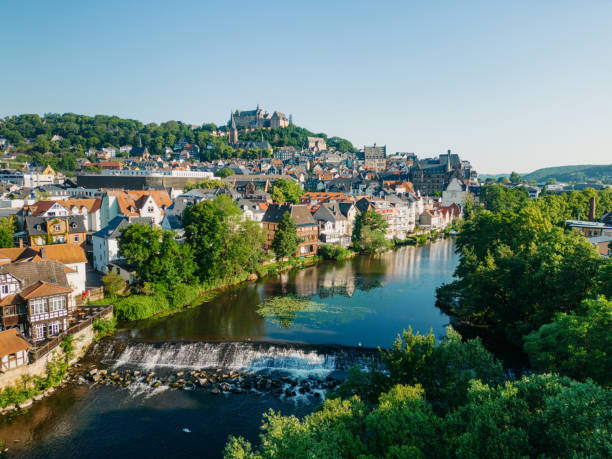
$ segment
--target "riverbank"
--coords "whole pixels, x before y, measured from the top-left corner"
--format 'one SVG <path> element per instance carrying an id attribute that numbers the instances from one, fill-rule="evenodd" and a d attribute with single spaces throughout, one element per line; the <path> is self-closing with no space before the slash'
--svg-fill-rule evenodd
<path id="1" fill-rule="evenodd" d="M 73 331 L 69 330 L 59 343 L 52 341 L 30 355 L 30 363 L 4 372 L 0 376 L 0 414 L 7 414 L 30 408 L 34 402 L 39 401 L 53 393 L 57 387 L 65 384 L 69 369 L 79 361 L 87 352 L 90 345 L 96 338 L 96 333 L 94 321 L 90 319 L 83 323 L 79 323 L 73 327 Z M 109 314 L 112 318 L 112 306 L 98 314 L 98 318 L 108 318 Z M 51 345 L 48 351 L 45 349 Z"/>

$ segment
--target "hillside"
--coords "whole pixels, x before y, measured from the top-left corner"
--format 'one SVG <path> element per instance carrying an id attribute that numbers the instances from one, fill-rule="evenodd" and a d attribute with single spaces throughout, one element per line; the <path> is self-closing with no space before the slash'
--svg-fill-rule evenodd
<path id="1" fill-rule="evenodd" d="M 236 149 L 228 145 L 226 137 L 218 137 L 212 134 L 218 129 L 216 125 L 211 123 L 195 126 L 177 121 L 144 124 L 140 121 L 104 115 L 89 116 L 68 113 L 64 114 L 46 114 L 42 117 L 36 114 L 25 114 L 0 119 L 0 137 L 4 137 L 15 146 L 14 151 L 25 154 L 19 159 L 41 165 L 49 164 L 62 170 L 74 170 L 76 166 L 75 158 L 86 156 L 84 152 L 91 148 L 116 147 L 127 145 L 147 147 L 151 154 L 162 154 L 167 146 L 172 147 L 176 141 L 183 139 L 200 147 L 201 160 L 211 160 L 221 158 L 258 158 L 261 152 L 250 149 L 248 151 Z M 315 134 L 303 128 L 292 125 L 285 128 L 257 131 L 241 136 L 241 140 L 260 140 L 262 135 L 274 146 L 290 145 L 299 149 L 304 146 L 307 136 L 318 136 L 326 138 L 329 145 L 345 151 L 354 151 L 353 145 L 349 141 L 336 137 L 329 138 L 324 134 Z M 47 151 L 57 154 L 43 156 Z"/>
<path id="2" fill-rule="evenodd" d="M 528 174 L 523 175 L 523 179 L 528 180 L 534 180 L 539 183 L 544 182 L 549 179 L 554 179 L 560 182 L 582 182 L 592 180 L 598 181 L 600 180 L 610 182 L 612 181 L 612 164 L 608 165 L 580 165 L 553 167 L 539 169 Z"/>

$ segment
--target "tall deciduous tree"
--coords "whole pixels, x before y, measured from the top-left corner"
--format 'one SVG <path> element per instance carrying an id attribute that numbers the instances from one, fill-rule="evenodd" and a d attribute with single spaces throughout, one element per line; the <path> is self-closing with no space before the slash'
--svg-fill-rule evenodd
<path id="1" fill-rule="evenodd" d="M 591 378 L 598 383 L 604 386 L 612 386 L 612 302 L 601 297 L 597 299 L 585 300 L 578 310 L 569 314 L 563 313 L 557 314 L 552 322 L 544 325 L 526 337 L 524 347 L 534 368 L 543 371 L 553 371 L 580 380 Z"/>
<path id="2" fill-rule="evenodd" d="M 292 180 L 281 179 L 277 179 L 274 184 L 271 195 L 272 195 L 272 199 L 276 202 L 290 202 L 298 205 L 300 199 L 303 194 L 303 191 L 300 185 L 296 181 Z"/>
<path id="3" fill-rule="evenodd" d="M 298 238 L 296 225 L 289 212 L 285 212 L 280 221 L 276 230 L 272 243 L 272 247 L 278 259 L 282 260 L 284 258 L 293 256 L 296 254 L 298 246 L 300 242 L 300 238 Z"/>
<path id="4" fill-rule="evenodd" d="M 10 248 L 14 246 L 13 236 L 16 230 L 16 226 L 14 217 L 2 217 L 0 220 L 0 248 Z"/>
<path id="5" fill-rule="evenodd" d="M 136 223 L 123 230 L 119 239 L 119 254 L 124 257 L 128 263 L 135 263 L 137 273 L 141 280 L 145 282 L 161 283 L 167 286 L 188 282 L 192 279 L 195 268 L 193 260 L 193 254 L 189 246 L 177 243 L 172 232 L 164 230 L 141 223 Z"/>
<path id="6" fill-rule="evenodd" d="M 369 210 L 358 215 L 355 220 L 352 237 L 353 244 L 356 249 L 363 252 L 374 252 L 378 250 L 389 246 L 389 241 L 386 240 L 385 236 L 388 225 L 382 216 L 373 210 Z"/>

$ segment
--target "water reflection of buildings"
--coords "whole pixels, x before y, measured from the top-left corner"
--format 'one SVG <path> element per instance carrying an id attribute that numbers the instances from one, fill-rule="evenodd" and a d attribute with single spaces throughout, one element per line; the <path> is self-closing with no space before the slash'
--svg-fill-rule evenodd
<path id="1" fill-rule="evenodd" d="M 367 291 L 387 283 L 396 281 L 415 282 L 422 280 L 423 270 L 433 269 L 433 266 L 448 266 L 456 256 L 454 252 L 455 245 L 453 240 L 442 240 L 435 243 L 420 247 L 407 246 L 380 255 L 369 257 L 358 257 L 352 260 L 331 264 L 324 264 L 304 269 L 292 274 L 280 274 L 279 283 L 265 292 L 266 296 L 285 294 L 292 294 L 302 297 L 310 297 L 318 294 L 321 298 L 339 295 L 352 298 L 356 290 Z"/>

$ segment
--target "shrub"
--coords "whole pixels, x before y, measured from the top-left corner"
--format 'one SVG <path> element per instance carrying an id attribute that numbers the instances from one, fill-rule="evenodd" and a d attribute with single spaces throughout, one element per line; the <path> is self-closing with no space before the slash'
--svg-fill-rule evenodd
<path id="1" fill-rule="evenodd" d="M 114 310 L 118 319 L 121 320 L 136 320 L 148 318 L 159 312 L 169 309 L 170 305 L 165 295 L 157 293 L 151 296 L 137 295 L 132 295 L 118 300 L 114 306 Z"/>
<path id="2" fill-rule="evenodd" d="M 113 334 L 116 328 L 117 321 L 114 317 L 110 319 L 95 318 L 93 322 L 93 328 L 97 335 L 94 338 L 96 341 L 106 336 Z"/>
<path id="3" fill-rule="evenodd" d="M 123 291 L 126 287 L 126 283 L 120 275 L 116 273 L 111 272 L 101 278 L 104 285 L 104 291 L 109 295 L 113 296 Z"/>
<path id="4" fill-rule="evenodd" d="M 184 306 L 191 303 L 199 296 L 200 290 L 198 286 L 191 285 L 185 284 L 178 284 L 172 288 L 167 291 L 166 296 L 172 308 Z"/>
<path id="5" fill-rule="evenodd" d="M 319 254 L 323 259 L 330 260 L 342 260 L 348 257 L 349 251 L 345 247 L 338 245 L 324 244 L 319 247 Z"/>

